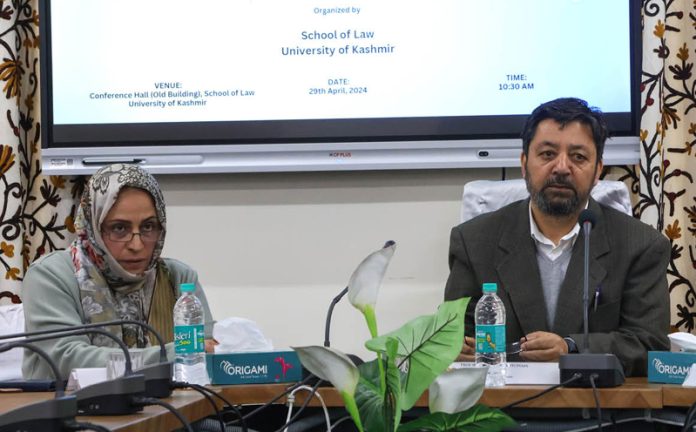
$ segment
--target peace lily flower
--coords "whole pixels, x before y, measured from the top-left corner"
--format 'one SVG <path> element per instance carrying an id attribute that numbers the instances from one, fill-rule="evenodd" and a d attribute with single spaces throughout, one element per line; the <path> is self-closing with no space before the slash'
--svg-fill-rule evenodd
<path id="1" fill-rule="evenodd" d="M 344 354 L 329 347 L 319 346 L 307 346 L 305 347 L 292 347 L 296 351 L 303 366 L 310 372 L 321 379 L 330 382 L 342 396 L 347 410 L 350 414 L 359 430 L 363 431 L 357 406 L 354 395 L 360 377 L 360 373 L 358 369 L 350 359 Z"/>
<path id="2" fill-rule="evenodd" d="M 351 276 L 348 285 L 348 296 L 349 300 L 354 307 L 362 312 L 365 318 L 372 337 L 377 337 L 377 327 L 375 313 L 375 307 L 379 290 L 387 268 L 394 253 L 396 245 L 395 241 L 387 241 L 383 248 L 368 255 L 358 266 Z"/>
<path id="3" fill-rule="evenodd" d="M 449 370 L 438 376 L 431 384 L 429 388 L 429 406 L 430 412 L 442 412 L 450 414 L 467 410 L 473 406 L 479 399 L 483 392 L 485 384 L 486 374 L 488 367 L 476 366 L 478 367 L 467 367 Z"/>
<path id="4" fill-rule="evenodd" d="M 418 317 L 386 335 L 378 336 L 374 310 L 379 288 L 395 248 L 395 243 L 391 241 L 362 261 L 350 278 L 348 292 L 350 301 L 365 317 L 372 336 L 365 344 L 366 348 L 376 354 L 376 358 L 357 367 L 344 353 L 328 347 L 314 346 L 295 348 L 304 367 L 318 377 L 331 382 L 343 398 L 345 406 L 359 431 L 391 431 L 406 432 L 472 430 L 497 431 L 515 425 L 514 421 L 501 411 L 476 404 L 472 406 L 480 397 L 485 381 L 485 367 L 474 371 L 460 370 L 445 372 L 458 355 L 464 335 L 464 316 L 470 299 L 467 297 L 444 302 L 438 309 L 436 314 Z M 428 387 L 430 391 L 430 413 L 421 416 L 417 419 L 402 423 L 402 411 L 412 408 Z M 402 365 L 407 365 L 408 373 L 401 370 Z"/>

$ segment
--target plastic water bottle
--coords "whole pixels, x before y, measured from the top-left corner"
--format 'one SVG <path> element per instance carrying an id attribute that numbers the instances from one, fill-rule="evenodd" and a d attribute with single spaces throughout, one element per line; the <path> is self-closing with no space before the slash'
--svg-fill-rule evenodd
<path id="1" fill-rule="evenodd" d="M 201 303 L 194 293 L 196 284 L 186 283 L 180 286 L 181 295 L 175 304 L 173 312 L 175 353 L 174 380 L 193 384 L 206 385 L 211 383 L 207 372 L 205 352 L 204 311 Z"/>
<path id="2" fill-rule="evenodd" d="M 497 283 L 483 283 L 483 295 L 479 300 L 475 308 L 476 342 L 476 349 L 475 360 L 477 364 L 489 364 L 486 380 L 486 387 L 497 387 L 505 385 L 506 361 L 506 315 L 503 302 L 497 295 Z"/>

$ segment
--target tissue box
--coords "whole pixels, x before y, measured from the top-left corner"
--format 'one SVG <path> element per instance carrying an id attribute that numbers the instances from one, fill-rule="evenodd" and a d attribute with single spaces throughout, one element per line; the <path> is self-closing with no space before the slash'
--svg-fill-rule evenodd
<path id="1" fill-rule="evenodd" d="M 682 384 L 692 364 L 696 363 L 696 352 L 679 352 L 657 351 L 648 351 L 648 382 L 659 383 L 678 384 Z"/>
<path id="2" fill-rule="evenodd" d="M 208 371 L 212 384 L 255 384 L 289 382 L 302 381 L 302 366 L 295 351 L 269 351 L 267 352 L 247 352 L 216 354 L 206 354 Z"/>

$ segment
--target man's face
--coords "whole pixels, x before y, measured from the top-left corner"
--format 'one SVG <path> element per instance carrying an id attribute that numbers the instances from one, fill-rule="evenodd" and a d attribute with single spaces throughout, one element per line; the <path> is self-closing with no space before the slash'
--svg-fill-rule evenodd
<path id="1" fill-rule="evenodd" d="M 521 154 L 522 175 L 525 179 L 533 207 L 550 216 L 567 216 L 579 213 L 586 203 L 592 188 L 597 182 L 603 166 L 601 161 L 597 162 L 598 157 L 595 144 L 589 127 L 579 122 L 568 123 L 562 129 L 560 124 L 550 118 L 539 122 L 534 136 L 529 146 L 528 155 Z"/>

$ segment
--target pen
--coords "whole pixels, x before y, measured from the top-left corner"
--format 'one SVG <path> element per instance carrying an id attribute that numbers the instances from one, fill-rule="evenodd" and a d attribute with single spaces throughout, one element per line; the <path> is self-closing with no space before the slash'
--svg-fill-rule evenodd
<path id="1" fill-rule="evenodd" d="M 597 285 L 597 287 L 595 291 L 594 304 L 594 311 L 596 312 L 597 310 L 600 298 L 601 290 L 601 284 L 599 285 Z"/>

